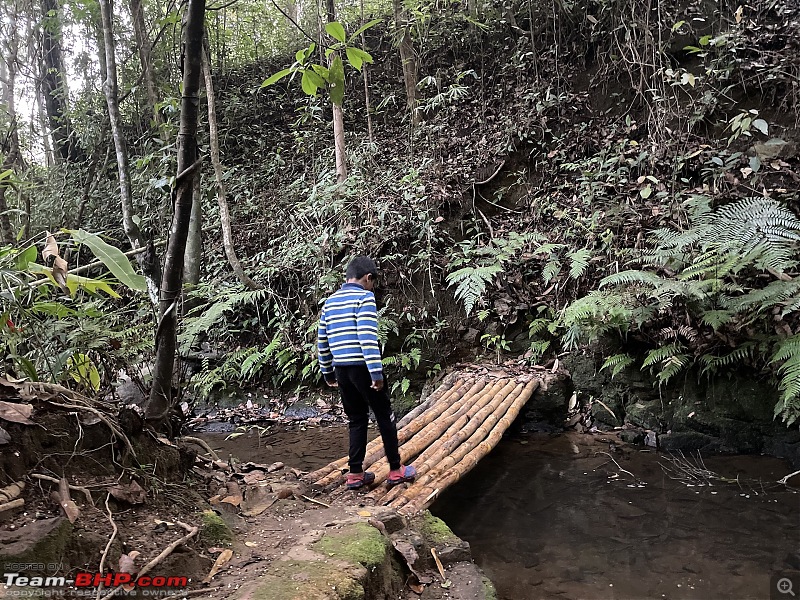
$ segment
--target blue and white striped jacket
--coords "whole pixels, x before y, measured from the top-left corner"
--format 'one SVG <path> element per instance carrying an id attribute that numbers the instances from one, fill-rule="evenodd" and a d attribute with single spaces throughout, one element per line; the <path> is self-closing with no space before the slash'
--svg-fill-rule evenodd
<path id="1" fill-rule="evenodd" d="M 332 380 L 333 366 L 366 365 L 373 381 L 383 380 L 381 356 L 377 332 L 377 310 L 374 294 L 355 283 L 346 283 L 325 301 L 318 327 L 318 358 L 321 371 L 327 380 Z"/>

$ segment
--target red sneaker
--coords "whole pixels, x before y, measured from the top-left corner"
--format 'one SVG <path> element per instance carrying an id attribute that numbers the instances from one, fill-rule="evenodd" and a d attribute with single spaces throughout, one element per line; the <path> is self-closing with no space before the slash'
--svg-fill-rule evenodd
<path id="1" fill-rule="evenodd" d="M 387 478 L 387 484 L 390 488 L 405 482 L 410 482 L 414 480 L 417 474 L 416 469 L 412 466 L 401 466 L 400 469 L 395 470 L 391 470 Z"/>
<path id="2" fill-rule="evenodd" d="M 373 483 L 375 479 L 374 473 L 366 471 L 368 472 L 354 473 L 348 473 L 347 478 L 346 485 L 348 489 L 354 490 Z"/>

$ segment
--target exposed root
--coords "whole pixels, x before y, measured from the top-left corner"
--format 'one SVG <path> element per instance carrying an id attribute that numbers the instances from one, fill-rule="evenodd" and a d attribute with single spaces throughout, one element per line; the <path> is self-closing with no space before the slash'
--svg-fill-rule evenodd
<path id="1" fill-rule="evenodd" d="M 202 447 L 210 456 L 214 461 L 221 461 L 220 457 L 216 453 L 205 441 L 199 438 L 190 436 L 184 436 L 176 439 L 178 441 L 188 443 L 193 443 Z"/>

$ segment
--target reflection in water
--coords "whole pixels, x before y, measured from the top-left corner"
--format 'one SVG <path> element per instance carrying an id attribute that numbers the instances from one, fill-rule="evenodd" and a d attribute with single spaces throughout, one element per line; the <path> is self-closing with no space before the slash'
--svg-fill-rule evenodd
<path id="1" fill-rule="evenodd" d="M 496 585 L 501 600 L 566 599 L 721 599 L 770 598 L 770 576 L 777 571 L 800 573 L 800 495 L 774 482 L 788 473 L 786 461 L 756 456 L 716 457 L 705 459 L 705 467 L 734 481 L 690 486 L 666 476 L 659 463 L 664 457 L 629 446 L 622 451 L 593 436 L 534 434 L 515 441 L 506 440 L 461 481 L 448 490 L 431 510 L 471 544 L 474 558 Z M 639 482 L 619 469 L 630 471 Z"/>

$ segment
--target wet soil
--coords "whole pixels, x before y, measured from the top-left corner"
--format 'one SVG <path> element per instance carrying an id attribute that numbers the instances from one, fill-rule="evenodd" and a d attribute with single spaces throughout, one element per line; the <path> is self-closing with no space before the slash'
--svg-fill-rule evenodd
<path id="1" fill-rule="evenodd" d="M 475 560 L 495 584 L 500 600 L 529 600 L 551 598 L 579 598 L 588 600 L 637 598 L 703 600 L 711 598 L 752 599 L 770 598 L 770 578 L 777 573 L 800 574 L 800 492 L 775 482 L 792 471 L 786 461 L 760 456 L 718 456 L 706 458 L 693 470 L 683 459 L 681 480 L 673 479 L 660 465 L 673 466 L 666 455 L 621 444 L 611 436 L 533 434 L 503 442 L 468 475 L 445 492 L 431 510 L 448 524 L 457 535 L 470 542 Z M 707 470 L 727 477 L 729 482 L 694 476 L 703 464 Z"/>

